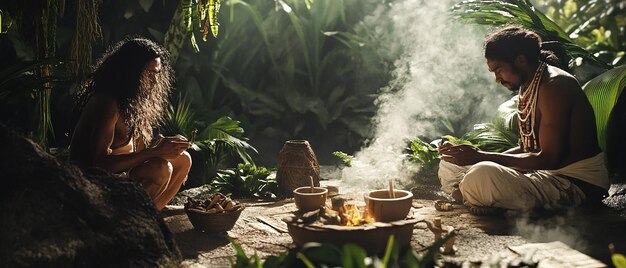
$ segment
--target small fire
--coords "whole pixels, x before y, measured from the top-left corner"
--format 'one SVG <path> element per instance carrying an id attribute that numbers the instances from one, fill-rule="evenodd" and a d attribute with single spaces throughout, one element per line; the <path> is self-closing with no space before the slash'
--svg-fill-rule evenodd
<path id="1" fill-rule="evenodd" d="M 346 226 L 357 226 L 362 225 L 368 223 L 372 223 L 376 221 L 370 216 L 368 214 L 366 210 L 361 211 L 361 210 L 357 205 L 353 204 L 345 204 L 341 207 L 339 212 L 333 211 L 338 214 L 340 224 Z"/>
<path id="2" fill-rule="evenodd" d="M 370 216 L 368 215 L 367 211 L 365 211 L 361 212 L 361 211 L 356 205 L 352 204 L 345 204 L 344 207 L 345 211 L 344 214 L 346 217 L 346 226 L 358 226 L 366 223 L 370 223 L 374 222 L 374 219 Z"/>

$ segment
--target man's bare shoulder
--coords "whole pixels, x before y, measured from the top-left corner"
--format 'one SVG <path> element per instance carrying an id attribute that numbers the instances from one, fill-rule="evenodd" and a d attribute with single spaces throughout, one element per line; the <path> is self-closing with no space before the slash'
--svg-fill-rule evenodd
<path id="1" fill-rule="evenodd" d="M 548 74 L 543 78 L 547 80 L 540 86 L 539 97 L 540 103 L 543 103 L 542 108 L 551 110 L 556 109 L 569 109 L 576 101 L 580 97 L 582 90 L 576 78 L 564 71 L 556 67 L 550 66 L 548 68 Z"/>
<path id="2" fill-rule="evenodd" d="M 552 66 L 548 66 L 548 84 L 559 86 L 562 84 L 566 86 L 570 86 L 574 85 L 580 89 L 580 85 L 578 81 L 574 76 L 567 72 L 557 67 Z"/>
<path id="3" fill-rule="evenodd" d="M 542 86 L 542 90 L 547 93 L 561 95 L 561 96 L 568 95 L 576 90 L 581 90 L 580 84 L 575 77 L 563 70 L 549 65 L 548 70 L 548 74 L 546 83 Z"/>

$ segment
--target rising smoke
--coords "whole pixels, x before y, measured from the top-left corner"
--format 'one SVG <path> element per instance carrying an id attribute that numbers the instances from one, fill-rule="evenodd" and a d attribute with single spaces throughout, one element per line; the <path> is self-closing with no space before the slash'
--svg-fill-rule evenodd
<path id="1" fill-rule="evenodd" d="M 544 215 L 536 219 L 527 214 L 520 215 L 514 218 L 515 220 L 513 232 L 514 234 L 522 236 L 530 242 L 545 242 L 560 241 L 566 244 L 570 247 L 579 251 L 584 252 L 588 250 L 590 246 L 581 234 L 582 230 L 589 230 L 594 226 L 588 223 L 589 219 L 585 219 L 579 211 L 577 214 L 575 208 L 570 208 L 559 212 L 562 214 L 550 216 Z"/>
<path id="2" fill-rule="evenodd" d="M 409 140 L 419 136 L 432 139 L 448 134 L 459 136 L 471 129 L 473 124 L 488 121 L 494 116 L 497 106 L 506 100 L 508 96 L 506 90 L 496 85 L 493 75 L 489 73 L 482 52 L 482 44 L 486 32 L 484 28 L 466 25 L 451 17 L 450 8 L 456 1 L 399 0 L 384 6 L 384 12 L 377 11 L 363 21 L 375 28 L 387 23 L 391 23 L 391 32 L 376 31 L 387 35 L 391 42 L 388 46 L 401 46 L 403 54 L 394 64 L 394 78 L 377 100 L 379 110 L 374 120 L 374 137 L 367 146 L 356 153 L 351 166 L 343 170 L 342 179 L 343 184 L 356 187 L 355 191 L 383 187 L 389 178 L 395 179 L 397 183 L 407 182 L 415 171 L 403 163 L 402 153 Z M 451 123 L 446 126 L 443 122 L 444 118 Z"/>

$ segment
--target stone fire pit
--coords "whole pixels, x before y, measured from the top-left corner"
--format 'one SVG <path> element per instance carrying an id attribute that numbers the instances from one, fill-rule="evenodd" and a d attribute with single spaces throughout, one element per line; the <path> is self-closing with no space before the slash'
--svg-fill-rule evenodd
<path id="1" fill-rule="evenodd" d="M 370 223 L 358 226 L 346 226 L 314 223 L 310 224 L 298 223 L 293 220 L 296 218 L 288 218 L 284 220 L 287 225 L 289 234 L 297 246 L 302 246 L 309 242 L 331 243 L 338 246 L 348 243 L 353 243 L 361 246 L 370 254 L 374 254 L 382 252 L 385 248 L 390 235 L 394 235 L 395 240 L 400 245 L 404 247 L 410 245 L 412 235 L 414 226 L 419 220 L 411 218 L 387 223 L 379 222 Z"/>

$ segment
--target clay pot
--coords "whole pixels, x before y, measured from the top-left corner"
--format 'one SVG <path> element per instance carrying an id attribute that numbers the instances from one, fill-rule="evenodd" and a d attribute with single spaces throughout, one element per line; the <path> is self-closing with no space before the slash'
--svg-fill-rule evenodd
<path id="1" fill-rule="evenodd" d="M 293 192 L 294 197 L 297 208 L 302 212 L 310 211 L 318 209 L 325 205 L 328 193 L 328 189 L 320 187 L 314 187 L 311 193 L 311 187 L 299 187 L 301 188 L 296 188 Z"/>
<path id="2" fill-rule="evenodd" d="M 364 198 L 367 205 L 367 210 L 369 214 L 373 216 L 376 221 L 383 222 L 388 222 L 401 220 L 405 219 L 412 205 L 412 199 L 413 195 L 411 192 L 403 190 L 394 190 L 395 198 L 390 198 L 389 191 L 385 189 L 386 190 L 375 190 L 367 193 Z"/>
<path id="3" fill-rule="evenodd" d="M 277 167 L 277 179 L 279 186 L 279 195 L 285 197 L 289 197 L 292 195 L 292 191 L 299 187 L 311 185 L 310 179 L 312 176 L 313 180 L 314 186 L 319 186 L 320 176 L 319 178 L 320 168 L 317 159 L 308 141 L 304 140 L 290 140 L 285 142 L 280 151 Z"/>

